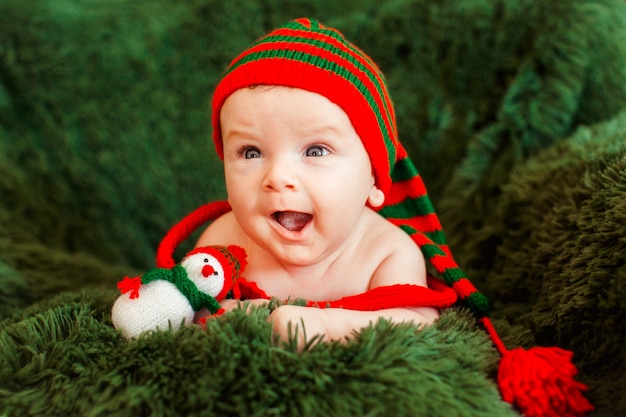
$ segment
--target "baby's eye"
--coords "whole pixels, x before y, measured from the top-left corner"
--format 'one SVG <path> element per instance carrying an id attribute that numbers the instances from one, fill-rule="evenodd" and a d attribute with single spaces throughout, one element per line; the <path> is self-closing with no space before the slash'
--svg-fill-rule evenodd
<path id="1" fill-rule="evenodd" d="M 240 155 L 241 155 L 246 159 L 260 158 L 261 156 L 261 152 L 255 147 L 245 147 L 240 151 Z"/>
<path id="2" fill-rule="evenodd" d="M 318 157 L 326 155 L 330 152 L 325 148 L 321 146 L 315 145 L 317 146 L 312 146 L 306 149 L 306 156 L 314 157 Z"/>

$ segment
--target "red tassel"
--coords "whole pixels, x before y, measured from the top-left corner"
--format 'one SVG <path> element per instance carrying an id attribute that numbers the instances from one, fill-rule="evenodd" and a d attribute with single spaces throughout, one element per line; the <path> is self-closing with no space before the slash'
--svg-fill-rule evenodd
<path id="1" fill-rule="evenodd" d="M 118 282 L 117 286 L 121 293 L 124 294 L 130 291 L 130 299 L 134 299 L 139 297 L 139 289 L 141 285 L 141 277 L 128 278 L 127 276 L 123 278 L 123 280 Z"/>
<path id="2" fill-rule="evenodd" d="M 483 317 L 482 321 L 495 344 L 502 356 L 498 372 L 498 382 L 503 399 L 517 407 L 525 417 L 582 417 L 595 408 L 581 393 L 588 389 L 583 383 L 577 382 L 574 378 L 577 373 L 577 369 L 571 361 L 573 352 L 556 347 L 535 347 L 527 350 L 520 348 L 507 350 L 495 331 L 489 319 Z"/>
<path id="3" fill-rule="evenodd" d="M 573 352 L 556 347 L 535 347 L 528 350 L 518 348 L 504 352 L 499 366 L 498 381 L 503 399 L 519 408 L 526 417 L 580 417 L 595 409 L 581 393 L 588 388 L 583 384 L 574 380 L 577 370 L 571 361 Z"/>

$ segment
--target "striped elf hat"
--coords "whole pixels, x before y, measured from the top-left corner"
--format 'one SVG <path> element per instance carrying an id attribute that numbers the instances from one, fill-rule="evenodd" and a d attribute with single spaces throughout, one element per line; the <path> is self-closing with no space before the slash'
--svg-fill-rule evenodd
<path id="1" fill-rule="evenodd" d="M 220 124 L 220 111 L 226 99 L 238 89 L 258 85 L 277 85 L 298 88 L 322 95 L 343 109 L 360 137 L 369 156 L 377 186 L 385 195 L 385 203 L 376 209 L 382 216 L 408 233 L 434 268 L 484 326 L 502 356 L 498 378 L 503 398 L 519 407 L 528 416 L 542 415 L 577 416 L 593 408 L 580 393 L 587 388 L 573 379 L 577 369 L 570 362 L 572 353 L 558 348 L 506 349 L 488 318 L 489 309 L 486 297 L 475 288 L 451 255 L 440 223 L 420 175 L 399 140 L 394 111 L 383 74 L 372 60 L 338 31 L 311 19 L 302 18 L 291 22 L 273 31 L 259 40 L 232 61 L 215 90 L 212 103 L 213 138 L 218 155 L 223 158 Z"/>

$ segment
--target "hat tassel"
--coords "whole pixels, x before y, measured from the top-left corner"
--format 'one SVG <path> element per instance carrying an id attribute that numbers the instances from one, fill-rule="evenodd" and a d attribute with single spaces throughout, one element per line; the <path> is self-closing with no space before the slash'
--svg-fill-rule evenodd
<path id="1" fill-rule="evenodd" d="M 502 357 L 499 366 L 497 378 L 502 398 L 518 408 L 525 417 L 582 417 L 594 408 L 582 394 L 588 388 L 582 383 L 575 381 L 574 377 L 578 371 L 571 361 L 573 352 L 557 347 L 534 347 L 529 349 L 517 348 L 508 351 L 488 317 L 482 317 L 481 321 Z"/>

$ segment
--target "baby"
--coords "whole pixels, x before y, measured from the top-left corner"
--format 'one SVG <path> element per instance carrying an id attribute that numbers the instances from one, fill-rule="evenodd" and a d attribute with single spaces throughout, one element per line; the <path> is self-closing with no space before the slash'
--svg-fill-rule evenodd
<path id="1" fill-rule="evenodd" d="M 379 308 L 364 305 L 361 309 L 321 308 L 281 305 L 268 317 L 276 334 L 287 340 L 290 327 L 302 344 L 305 336 L 321 335 L 326 340 L 342 340 L 381 318 L 427 326 L 439 317 L 438 310 L 423 297 L 395 297 L 393 291 L 408 290 L 399 294 L 428 294 L 425 258 L 419 246 L 430 243 L 443 258 L 447 254 L 440 225 L 418 174 L 398 139 L 393 109 L 382 74 L 373 61 L 335 30 L 308 19 L 299 19 L 269 34 L 235 59 L 216 88 L 213 98 L 212 117 L 216 150 L 223 160 L 228 201 L 233 210 L 215 220 L 199 238 L 197 245 L 238 245 L 246 250 L 249 263 L 244 277 L 258 287 L 258 296 L 251 303 L 266 303 L 269 295 L 283 300 L 301 298 L 320 302 L 369 293 L 394 298 L 390 303 L 376 303 L 376 296 L 370 297 Z M 221 306 L 227 311 L 238 306 L 237 300 L 224 300 Z"/>
<path id="2" fill-rule="evenodd" d="M 577 371 L 571 362 L 571 353 L 560 348 L 506 349 L 488 316 L 488 303 L 452 258 L 439 222 L 419 174 L 398 139 L 395 116 L 383 76 L 372 60 L 335 30 L 309 19 L 298 19 L 274 31 L 235 58 L 214 91 L 212 117 L 216 150 L 223 159 L 229 206 L 222 203 L 219 207 L 231 208 L 209 225 L 196 245 L 237 245 L 246 249 L 249 265 L 237 283 L 238 293 L 253 304 L 264 303 L 272 296 L 283 300 L 303 298 L 309 301 L 306 306 L 280 305 L 268 316 L 275 333 L 285 340 L 295 336 L 300 347 L 307 337 L 318 335 L 325 340 L 345 340 L 360 329 L 382 318 L 395 322 L 411 322 L 418 326 L 428 325 L 438 318 L 438 308 L 450 306 L 459 298 L 483 326 L 502 355 L 498 377 L 503 398 L 519 407 L 524 415 L 582 415 L 593 408 L 580 392 L 587 388 L 573 378 Z M 446 282 L 427 277 L 426 260 Z M 225 311 L 238 307 L 238 300 L 222 301 Z"/>

